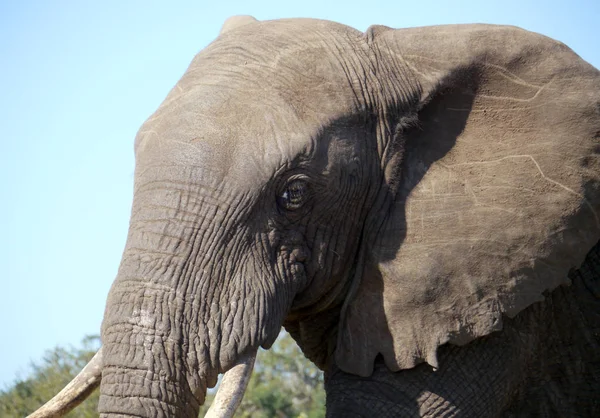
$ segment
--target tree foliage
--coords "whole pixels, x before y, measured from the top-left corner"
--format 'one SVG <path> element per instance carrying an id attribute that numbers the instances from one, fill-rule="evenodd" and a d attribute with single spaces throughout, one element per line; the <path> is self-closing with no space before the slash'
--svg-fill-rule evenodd
<path id="1" fill-rule="evenodd" d="M 56 394 L 77 375 L 92 357 L 100 346 L 100 340 L 98 336 L 88 336 L 83 339 L 81 348 L 73 348 L 67 349 L 60 347 L 47 351 L 41 361 L 32 363 L 30 376 L 23 380 L 19 378 L 13 386 L 0 392 L 0 418 L 22 418 L 33 412 Z M 99 394 L 96 390 L 90 397 L 69 414 L 69 418 L 87 418 L 98 417 L 97 408 Z"/>
<path id="2" fill-rule="evenodd" d="M 316 418 L 325 416 L 325 394 L 323 388 L 323 375 L 311 362 L 306 359 L 290 336 L 284 331 L 270 350 L 259 350 L 254 371 L 244 398 L 236 416 L 247 418 Z M 25 379 L 19 379 L 10 387 L 0 392 L 0 418 L 21 418 L 28 415 L 61 390 L 85 365 L 99 348 L 100 342 L 98 336 L 89 336 L 82 341 L 82 347 L 66 349 L 61 347 L 48 351 L 41 361 L 31 364 L 31 374 Z M 85 418 L 98 417 L 97 408 L 99 394 L 97 390 L 83 403 L 67 416 L 71 418 Z M 200 416 L 204 415 L 214 396 L 214 391 L 208 394 L 207 401 L 200 411 Z"/>

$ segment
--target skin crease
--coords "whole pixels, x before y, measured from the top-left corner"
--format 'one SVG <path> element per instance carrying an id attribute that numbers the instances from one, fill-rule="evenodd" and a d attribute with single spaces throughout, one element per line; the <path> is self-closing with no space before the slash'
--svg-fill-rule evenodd
<path id="1" fill-rule="evenodd" d="M 310 359 L 326 372 L 327 416 L 404 416 L 520 416 L 521 411 L 548 417 L 566 411 L 593 417 L 599 410 L 597 402 L 583 402 L 575 396 L 600 381 L 598 350 L 584 348 L 599 344 L 597 251 L 575 272 L 600 236 L 596 215 L 600 207 L 596 140 L 600 127 L 600 73 L 561 44 L 515 28 L 478 25 L 396 31 L 376 25 L 364 33 L 332 22 L 312 20 L 256 21 L 243 17 L 227 22 L 218 39 L 199 54 L 156 112 L 143 124 L 135 140 L 136 170 L 130 230 L 119 271 L 108 297 L 102 329 L 103 365 L 99 411 L 102 416 L 195 417 L 209 387 L 244 354 L 271 346 L 283 324 Z M 574 286 L 555 289 L 570 273 Z M 540 408 L 527 406 L 530 399 L 539 400 Z"/>

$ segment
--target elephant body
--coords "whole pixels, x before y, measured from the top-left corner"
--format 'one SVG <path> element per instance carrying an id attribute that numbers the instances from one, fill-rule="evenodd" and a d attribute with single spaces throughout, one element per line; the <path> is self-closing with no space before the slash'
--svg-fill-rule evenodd
<path id="1" fill-rule="evenodd" d="M 372 26 L 364 33 L 337 23 L 307 18 L 259 22 L 247 16 L 228 20 L 218 38 L 195 57 L 185 74 L 139 131 L 135 141 L 136 166 L 133 204 L 129 233 L 118 275 L 109 293 L 102 328 L 102 375 L 99 411 L 103 417 L 195 417 L 209 386 L 260 347 L 269 348 L 284 325 L 307 356 L 326 373 L 328 416 L 598 416 L 599 366 L 598 248 L 600 226 L 600 72 L 558 41 L 514 27 L 489 25 L 458 25 L 405 29 Z"/>

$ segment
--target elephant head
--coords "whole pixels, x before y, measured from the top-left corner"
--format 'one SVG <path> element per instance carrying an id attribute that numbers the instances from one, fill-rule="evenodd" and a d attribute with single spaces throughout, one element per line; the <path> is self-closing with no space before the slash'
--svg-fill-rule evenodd
<path id="1" fill-rule="evenodd" d="M 600 236 L 599 192 L 600 73 L 565 46 L 548 38 L 513 27 L 485 25 L 464 25 L 396 30 L 376 25 L 364 33 L 333 22 L 305 19 L 260 22 L 248 17 L 228 21 L 217 39 L 198 54 L 157 111 L 142 126 L 135 140 L 136 163 L 134 197 L 129 233 L 118 275 L 109 293 L 102 330 L 102 377 L 99 409 L 103 416 L 196 416 L 208 387 L 214 386 L 218 376 L 261 347 L 269 348 L 284 324 L 310 359 L 324 370 L 332 364 L 349 373 L 368 377 L 379 354 L 391 371 L 409 369 L 424 361 L 437 368 L 437 347 L 447 343 L 462 345 L 502 328 L 503 315 L 511 317 L 542 298 L 544 293 L 565 282 L 570 269 L 579 265 Z"/>

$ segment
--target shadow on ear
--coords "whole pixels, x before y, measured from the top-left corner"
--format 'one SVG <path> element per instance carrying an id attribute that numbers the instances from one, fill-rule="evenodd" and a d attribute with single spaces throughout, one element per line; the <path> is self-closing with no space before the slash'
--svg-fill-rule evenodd
<path id="1" fill-rule="evenodd" d="M 395 200 L 392 211 L 386 215 L 389 219 L 384 226 L 386 232 L 376 240 L 379 251 L 378 257 L 390 259 L 394 258 L 406 236 L 407 229 L 405 212 L 407 199 L 413 190 L 420 182 L 430 166 L 443 157 L 452 149 L 465 126 L 478 88 L 479 80 L 476 67 L 455 69 L 448 75 L 427 94 L 417 115 L 418 121 L 413 121 L 396 134 L 395 140 L 403 143 L 404 148 L 402 162 L 397 172 L 392 175 L 393 179 L 400 179 L 399 183 L 392 185 L 388 191 L 389 197 Z M 353 299 L 341 316 L 345 319 L 338 347 L 343 347 L 346 357 L 352 359 L 351 367 L 355 373 L 364 376 L 370 375 L 374 358 L 381 353 L 386 360 L 394 358 L 394 348 L 391 331 L 383 307 L 385 303 L 384 288 L 385 283 L 380 270 L 375 264 L 371 254 L 366 261 L 362 279 Z M 338 348 L 338 367 L 340 364 L 341 349 Z M 452 117 L 439 117 L 451 111 Z M 387 366 L 399 369 L 391 363 Z"/>
<path id="2" fill-rule="evenodd" d="M 389 212 L 370 215 L 385 219 L 365 254 L 364 270 L 342 310 L 334 361 L 343 371 L 369 377 L 375 359 L 380 353 L 391 371 L 411 368 L 424 361 L 437 368 L 437 348 L 446 343 L 461 345 L 502 328 L 502 315 L 512 316 L 543 298 L 544 292 L 566 282 L 569 269 L 580 265 L 589 249 L 600 239 L 600 166 L 598 156 L 600 74 L 562 45 L 551 53 L 544 49 L 559 45 L 541 37 L 514 28 L 499 30 L 488 43 L 494 47 L 486 53 L 465 50 L 464 57 L 443 58 L 443 54 L 452 49 L 460 31 L 452 32 L 453 39 L 443 30 L 435 36 L 419 36 L 418 29 L 415 37 L 419 43 L 414 52 L 404 45 L 402 60 L 412 57 L 410 68 L 426 80 L 424 90 L 429 92 L 418 114 L 418 125 L 398 133 L 404 147 L 399 177 L 388 188 L 393 200 Z M 464 37 L 479 40 L 495 31 L 481 25 L 464 29 Z M 405 44 L 407 30 L 386 32 L 390 49 Z M 518 35 L 524 38 L 522 49 L 505 52 L 501 47 Z M 423 38 L 433 41 L 428 56 L 423 56 Z M 439 82 L 430 82 L 441 74 L 446 74 Z"/>

